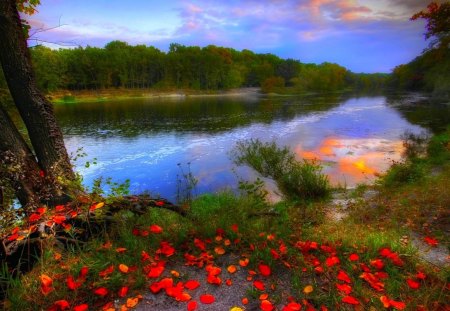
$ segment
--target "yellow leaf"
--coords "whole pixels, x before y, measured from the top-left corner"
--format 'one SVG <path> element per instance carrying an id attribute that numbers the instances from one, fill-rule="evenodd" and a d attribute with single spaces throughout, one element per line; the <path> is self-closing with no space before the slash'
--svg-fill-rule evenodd
<path id="1" fill-rule="evenodd" d="M 244 309 L 240 307 L 233 307 L 229 310 L 232 311 L 244 311 Z"/>
<path id="2" fill-rule="evenodd" d="M 309 294 L 309 293 L 313 292 L 313 286 L 310 285 L 306 286 L 303 290 L 303 291 L 305 294 Z"/>
<path id="3" fill-rule="evenodd" d="M 180 274 L 179 272 L 175 270 L 171 270 L 171 272 L 170 272 L 173 277 L 177 278 L 181 275 Z"/>

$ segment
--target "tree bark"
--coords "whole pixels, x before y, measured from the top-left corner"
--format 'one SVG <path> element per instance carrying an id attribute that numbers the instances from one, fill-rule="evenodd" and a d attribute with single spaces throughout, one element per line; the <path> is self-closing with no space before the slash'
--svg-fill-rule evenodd
<path id="1" fill-rule="evenodd" d="M 0 0 L 0 60 L 11 95 L 26 126 L 32 146 L 38 160 L 39 165 L 47 175 L 51 176 L 53 180 L 74 180 L 75 176 L 65 147 L 62 134 L 54 116 L 52 105 L 37 88 L 25 36 L 22 27 L 21 20 L 18 13 L 15 0 Z M 55 187 L 55 195 L 61 195 L 59 187 Z"/>
<path id="2" fill-rule="evenodd" d="M 23 207 L 32 206 L 39 201 L 39 194 L 41 194 L 42 178 L 40 175 L 40 169 L 31 151 L 5 110 L 0 105 L 0 177 L 5 179 L 16 190 L 16 194 Z"/>

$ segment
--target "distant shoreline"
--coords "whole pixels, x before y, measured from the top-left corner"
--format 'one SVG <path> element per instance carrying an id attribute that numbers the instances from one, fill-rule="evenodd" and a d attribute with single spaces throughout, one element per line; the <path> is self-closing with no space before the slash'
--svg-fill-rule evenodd
<path id="1" fill-rule="evenodd" d="M 62 103 L 91 102 L 100 102 L 110 100 L 115 100 L 137 98 L 149 99 L 170 98 L 177 98 L 208 97 L 258 97 L 266 95 L 261 93 L 261 89 L 257 87 L 252 87 L 250 88 L 242 88 L 226 90 L 211 91 L 185 90 L 160 91 L 149 89 L 115 89 L 93 90 L 72 91 L 66 90 L 62 90 L 51 93 L 47 95 L 48 99 L 55 104 Z"/>

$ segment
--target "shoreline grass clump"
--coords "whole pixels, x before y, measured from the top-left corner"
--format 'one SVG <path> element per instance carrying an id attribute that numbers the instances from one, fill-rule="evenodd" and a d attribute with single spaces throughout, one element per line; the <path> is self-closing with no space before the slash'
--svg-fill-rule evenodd
<path id="1" fill-rule="evenodd" d="M 238 142 L 232 153 L 232 157 L 237 165 L 247 165 L 251 167 L 264 177 L 273 179 L 282 193 L 287 199 L 296 201 L 321 199 L 326 198 L 329 194 L 331 189 L 328 178 L 322 171 L 322 167 L 316 161 L 297 161 L 293 152 L 287 147 L 278 147 L 275 142 L 268 142 L 264 143 L 257 139 L 252 140 Z"/>

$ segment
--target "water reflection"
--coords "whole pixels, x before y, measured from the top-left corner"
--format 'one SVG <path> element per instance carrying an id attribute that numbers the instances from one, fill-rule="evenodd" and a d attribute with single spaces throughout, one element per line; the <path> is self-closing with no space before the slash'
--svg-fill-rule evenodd
<path id="1" fill-rule="evenodd" d="M 98 176 L 111 177 L 118 182 L 130 177 L 133 192 L 151 191 L 173 200 L 175 195 L 178 170 L 177 163 L 191 162 L 192 173 L 199 179 L 198 193 L 215 191 L 225 187 L 236 187 L 238 177 L 253 178 L 254 174 L 248 167 L 235 168 L 229 157 L 229 152 L 239 140 L 257 138 L 266 141 L 274 140 L 280 145 L 288 145 L 302 158 L 316 158 L 323 162 L 332 182 L 353 186 L 357 183 L 371 180 L 389 166 L 392 160 L 399 160 L 402 148 L 400 137 L 406 130 L 418 133 L 425 129 L 410 123 L 403 113 L 383 96 L 354 98 L 353 97 L 321 97 L 285 98 L 274 100 L 251 98 L 247 100 L 239 99 L 202 98 L 183 101 L 163 101 L 135 100 L 116 102 L 56 106 L 57 117 L 63 129 L 67 146 L 71 152 L 82 146 L 88 157 L 77 162 L 76 167 L 84 176 L 87 186 Z M 97 159 L 97 164 L 86 169 L 83 162 L 92 160 Z M 429 117 L 425 112 L 423 118 Z"/>

